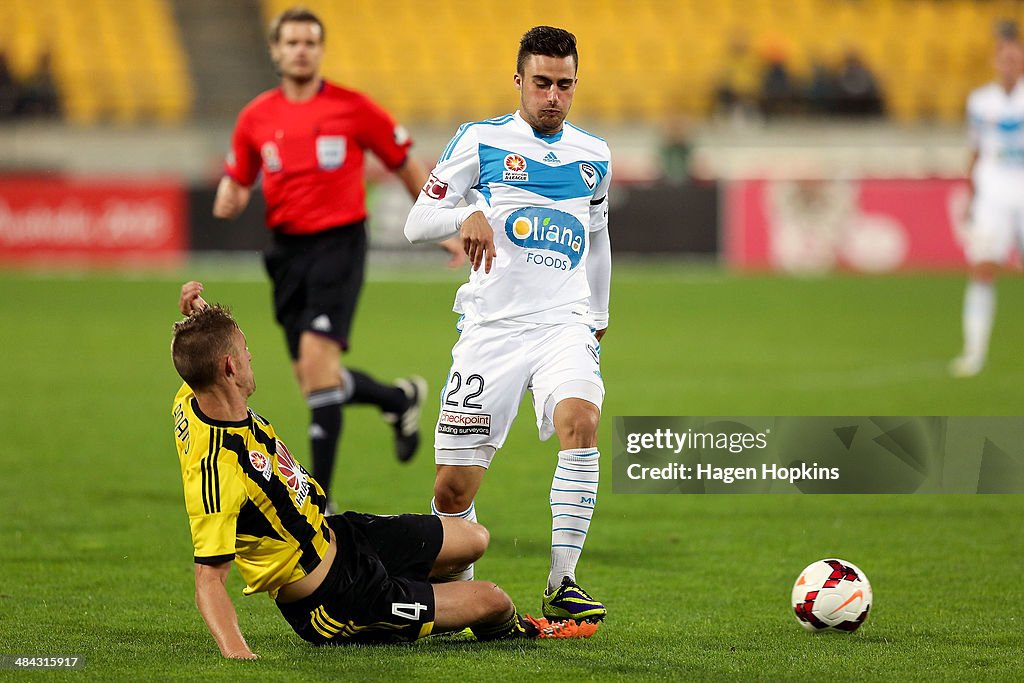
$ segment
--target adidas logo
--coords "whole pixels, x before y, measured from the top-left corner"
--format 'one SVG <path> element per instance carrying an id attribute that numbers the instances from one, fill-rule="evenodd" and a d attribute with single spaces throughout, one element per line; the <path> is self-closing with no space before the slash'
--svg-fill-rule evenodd
<path id="1" fill-rule="evenodd" d="M 560 161 L 554 152 L 550 152 L 545 156 L 541 159 L 546 163 L 560 163 Z"/>
<path id="2" fill-rule="evenodd" d="M 330 332 L 332 328 L 331 322 L 329 318 L 326 314 L 321 314 L 312 320 L 311 327 L 314 330 L 322 332 Z"/>

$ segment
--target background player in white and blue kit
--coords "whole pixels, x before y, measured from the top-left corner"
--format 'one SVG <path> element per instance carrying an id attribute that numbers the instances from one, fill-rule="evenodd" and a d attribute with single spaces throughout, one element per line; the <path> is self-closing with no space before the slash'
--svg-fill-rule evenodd
<path id="1" fill-rule="evenodd" d="M 966 248 L 969 267 L 969 277 L 963 305 L 963 352 L 953 362 L 951 370 L 954 375 L 963 377 L 976 375 L 985 365 L 995 315 L 996 301 L 994 281 L 999 268 L 1006 260 L 1016 240 L 1018 249 L 1024 248 L 1024 77 L 1024 48 L 1015 36 L 1002 38 L 997 45 L 995 57 L 997 80 L 973 91 L 966 102 L 971 148 L 969 175 L 972 194 L 970 225 Z"/>
<path id="2" fill-rule="evenodd" d="M 461 126 L 443 153 L 408 217 L 405 232 L 412 243 L 460 236 L 473 268 L 468 282 L 458 289 L 453 310 L 463 315 L 435 434 L 436 476 L 432 506 L 437 515 L 476 519 L 474 499 L 495 451 L 502 446 L 525 392 L 531 390 L 541 440 L 557 434 L 560 449 L 549 495 L 552 513 L 551 567 L 542 603 L 545 616 L 581 620 L 603 620 L 607 608 L 576 584 L 575 571 L 596 503 L 599 474 L 597 433 L 604 390 L 599 364 L 601 339 L 607 327 L 611 261 L 607 222 L 611 164 L 606 142 L 565 122 L 575 91 L 578 56 L 574 35 L 562 29 L 543 26 L 530 29 L 521 39 L 514 82 L 520 93 L 520 109 L 512 114 Z M 472 568 L 458 578 L 472 578 Z"/>

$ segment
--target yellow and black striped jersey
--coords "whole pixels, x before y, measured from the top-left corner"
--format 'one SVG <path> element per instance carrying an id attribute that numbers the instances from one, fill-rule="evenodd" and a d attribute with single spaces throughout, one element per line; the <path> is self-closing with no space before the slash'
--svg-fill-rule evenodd
<path id="1" fill-rule="evenodd" d="M 269 422 L 250 409 L 247 418 L 238 422 L 216 421 L 203 414 L 190 387 L 184 383 L 175 398 L 172 410 L 175 440 L 182 473 L 185 501 L 190 523 L 196 564 L 217 564 L 234 559 L 246 584 L 244 594 L 266 591 L 274 598 L 280 588 L 305 576 L 314 570 L 328 550 L 331 534 L 323 516 L 327 501 L 322 488 L 291 455 Z"/>

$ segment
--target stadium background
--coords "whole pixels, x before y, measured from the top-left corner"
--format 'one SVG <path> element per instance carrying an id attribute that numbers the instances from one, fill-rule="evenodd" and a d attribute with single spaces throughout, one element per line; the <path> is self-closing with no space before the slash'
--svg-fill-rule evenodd
<path id="1" fill-rule="evenodd" d="M 957 186 L 942 179 L 960 178 L 965 160 L 962 129 L 963 101 L 969 90 L 989 77 L 994 23 L 1021 15 L 1020 2 L 903 0 L 666 2 L 511 3 L 436 2 L 427 9 L 410 0 L 311 3 L 328 25 L 325 75 L 369 92 L 413 131 L 419 156 L 430 166 L 458 122 L 489 117 L 516 107 L 510 76 L 517 35 L 540 20 L 572 26 L 582 45 L 581 81 L 572 119 L 605 135 L 615 149 L 617 252 L 719 255 L 743 267 L 826 270 L 836 265 L 856 270 L 891 270 L 906 267 L 958 267 L 962 257 L 956 233 Z M 0 126 L 5 207 L 0 224 L 2 260 L 173 260 L 185 250 L 247 250 L 262 246 L 258 205 L 233 226 L 213 225 L 208 208 L 235 114 L 253 94 L 275 83 L 262 38 L 268 17 L 289 3 L 279 0 L 238 0 L 210 3 L 193 0 L 11 0 L 0 7 L 0 45 L 14 81 L 30 81 L 42 59 L 49 67 L 59 112 L 56 117 L 8 116 Z M 848 54 L 858 56 L 878 81 L 884 116 L 856 116 L 827 90 Z M 375 168 L 374 237 L 377 248 L 408 251 L 398 229 L 405 208 L 396 184 Z M 784 65 L 782 90 L 762 94 L 763 70 L 774 62 Z M 901 215 L 907 198 L 933 213 Z M 809 204 L 836 215 L 800 220 Z M 800 183 L 747 184 L 747 178 Z M 116 216 L 101 208 L 120 197 Z M 806 230 L 805 222 L 828 223 L 831 227 Z M 8 184 L 30 173 L 32 182 Z"/>
<path id="2" fill-rule="evenodd" d="M 996 21 L 1024 18 L 1022 2 L 947 0 L 800 0 L 493 2 L 307 2 L 327 23 L 326 75 L 369 92 L 402 120 L 417 141 L 415 151 L 429 167 L 457 124 L 515 109 L 511 79 L 517 36 L 536 23 L 564 24 L 581 40 L 580 84 L 571 119 L 608 139 L 615 155 L 613 324 L 602 364 L 610 385 L 605 414 L 1012 415 L 1020 412 L 1024 361 L 1016 352 L 1024 290 L 1019 276 L 1003 280 L 990 368 L 979 378 L 957 383 L 944 368 L 958 348 L 962 255 L 958 234 L 966 156 L 962 114 L 966 92 L 989 79 Z M 258 200 L 235 224 L 213 222 L 209 210 L 234 117 L 253 94 L 275 83 L 262 39 L 267 19 L 288 3 L 277 0 L 7 0 L 0 4 L 0 49 L 15 81 L 29 81 L 42 58 L 50 63 L 58 112 L 0 110 L 0 316 L 4 318 L 0 477 L 3 639 L 12 651 L 86 653 L 89 677 L 246 678 L 253 673 L 216 661 L 192 600 L 188 540 L 165 417 L 176 383 L 165 353 L 177 283 L 196 276 L 236 309 L 255 351 L 260 390 L 254 400 L 302 454 L 305 416 L 267 307 L 269 296 L 255 253 L 266 239 Z M 585 561 L 589 586 L 613 607 L 613 619 L 583 648 L 482 648 L 439 645 L 354 653 L 311 652 L 284 633 L 269 601 L 236 601 L 246 633 L 264 656 L 260 678 L 442 679 L 458 669 L 471 681 L 516 672 L 582 678 L 1015 678 L 1021 675 L 1019 624 L 1004 609 L 995 620 L 987 604 L 1020 604 L 1020 496 L 612 496 L 608 472 Z M 370 171 L 374 251 L 352 361 L 383 373 L 423 372 L 437 387 L 449 362 L 451 294 L 464 274 L 446 271 L 439 251 L 407 246 L 399 231 L 409 204 L 394 181 L 376 167 Z M 522 419 L 480 500 L 495 540 L 483 568 L 531 612 L 545 561 L 547 511 L 539 491 L 550 477 L 549 450 Z M 877 613 L 852 640 L 808 640 L 786 611 L 789 584 L 803 565 L 830 554 L 849 555 L 875 582 Z M 348 507 L 382 513 L 423 509 L 433 467 L 426 456 L 404 469 L 375 455 L 387 446 L 375 415 L 351 413 L 339 468 Z M 844 113 L 809 88 L 818 67 L 835 70 L 851 50 L 861 56 L 880 83 L 884 115 Z M 796 86 L 781 102 L 759 97 L 762 67 L 781 59 Z M 721 96 L 723 82 L 740 92 L 733 100 Z"/>

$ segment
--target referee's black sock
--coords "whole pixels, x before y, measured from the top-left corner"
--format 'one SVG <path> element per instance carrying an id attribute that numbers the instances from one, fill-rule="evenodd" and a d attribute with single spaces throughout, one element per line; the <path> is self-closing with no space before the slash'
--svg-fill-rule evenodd
<path id="1" fill-rule="evenodd" d="M 384 413 L 402 413 L 409 405 L 409 399 L 401 388 L 394 385 L 380 383 L 362 371 L 350 368 L 346 368 L 345 372 L 351 376 L 353 385 L 350 403 L 370 404 L 377 405 Z"/>
<path id="2" fill-rule="evenodd" d="M 308 395 L 307 402 L 311 410 L 311 419 L 309 431 L 312 459 L 312 474 L 330 500 L 329 492 L 339 438 L 343 422 L 342 415 L 343 394 L 340 386 L 316 391 Z"/>

